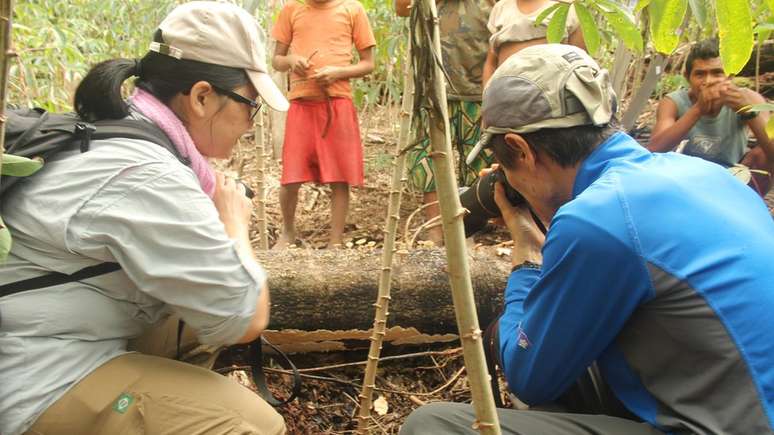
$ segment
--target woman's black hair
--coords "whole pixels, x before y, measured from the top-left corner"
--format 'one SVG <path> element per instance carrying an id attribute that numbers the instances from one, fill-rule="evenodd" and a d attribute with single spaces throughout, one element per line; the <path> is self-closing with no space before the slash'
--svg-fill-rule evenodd
<path id="1" fill-rule="evenodd" d="M 179 59 L 150 51 L 142 59 L 134 60 L 121 58 L 104 61 L 93 66 L 78 86 L 75 93 L 74 106 L 77 113 L 84 119 L 90 121 L 105 119 L 122 119 L 129 115 L 129 109 L 121 92 L 122 84 L 132 76 L 137 76 L 135 86 L 147 91 L 166 104 L 178 93 L 187 94 L 196 82 L 205 81 L 217 88 L 232 90 L 250 82 L 244 70 L 191 60 Z M 153 41 L 164 43 L 161 32 L 157 30 Z"/>

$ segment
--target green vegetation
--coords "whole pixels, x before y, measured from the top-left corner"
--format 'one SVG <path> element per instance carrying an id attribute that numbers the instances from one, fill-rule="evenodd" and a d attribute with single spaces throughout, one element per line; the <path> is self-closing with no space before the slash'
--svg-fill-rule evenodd
<path id="1" fill-rule="evenodd" d="M 93 64 L 114 57 L 140 57 L 147 51 L 147 45 L 157 25 L 172 8 L 183 1 L 179 0 L 159 0 L 151 2 L 139 0 L 74 0 L 66 2 L 51 0 L 28 0 L 17 3 L 14 10 L 14 31 L 13 38 L 18 57 L 11 66 L 9 88 L 9 104 L 21 106 L 37 106 L 52 110 L 70 110 L 72 94 L 79 81 Z M 391 1 L 375 0 L 362 0 L 368 12 L 378 44 L 376 50 L 377 68 L 368 79 L 356 81 L 354 99 L 359 106 L 399 102 L 402 86 L 401 74 L 406 44 L 406 20 L 395 18 Z M 260 1 L 256 14 L 267 30 L 280 9 L 266 10 L 266 2 Z M 234 2 L 249 8 L 250 0 Z"/>
<path id="2" fill-rule="evenodd" d="M 15 49 L 19 56 L 10 67 L 9 104 L 37 106 L 52 110 L 70 110 L 73 90 L 92 64 L 114 57 L 139 57 L 145 52 L 155 27 L 178 2 L 171 0 L 144 1 L 140 0 L 73 0 L 65 2 L 53 0 L 28 0 L 18 2 L 14 7 L 13 38 Z"/>

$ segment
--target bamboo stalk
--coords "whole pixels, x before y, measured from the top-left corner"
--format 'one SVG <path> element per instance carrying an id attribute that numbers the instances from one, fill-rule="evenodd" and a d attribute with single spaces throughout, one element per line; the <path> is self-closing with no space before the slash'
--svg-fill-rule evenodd
<path id="1" fill-rule="evenodd" d="M 479 327 L 471 281 L 464 233 L 463 220 L 465 211 L 460 204 L 456 179 L 454 173 L 444 74 L 437 60 L 431 73 L 432 89 L 439 107 L 428 111 L 428 116 L 434 171 L 441 212 L 449 275 L 456 318 L 463 350 L 464 359 L 470 385 L 473 404 L 477 419 L 471 426 L 483 434 L 501 434 L 483 348 L 482 333 Z M 433 19 L 432 44 L 436 58 L 440 57 L 441 49 L 437 12 L 435 0 L 421 0 L 424 4 L 423 10 L 429 9 L 431 15 L 427 18 Z"/>
<path id="2" fill-rule="evenodd" d="M 266 212 L 265 163 L 267 154 L 266 152 L 264 132 L 264 117 L 263 110 L 259 109 L 256 118 L 255 127 L 256 159 L 257 169 L 258 175 L 256 185 L 256 211 L 259 236 L 259 248 L 263 250 L 268 250 L 268 238 Z"/>
<path id="3" fill-rule="evenodd" d="M 18 55 L 12 50 L 12 22 L 13 0 L 0 0 L 0 30 L 0 49 L 2 49 L 2 53 L 0 53 L 0 167 L 2 167 L 3 154 L 5 151 L 4 145 L 6 117 L 5 113 L 6 109 L 7 89 L 9 69 L 12 59 Z M 11 236 L 1 217 L 0 219 L 0 264 L 4 261 L 11 244 Z"/>
<path id="4" fill-rule="evenodd" d="M 16 57 L 16 53 L 12 49 L 12 22 L 13 0 L 0 0 L 0 19 L 2 22 L 0 25 L 0 49 L 2 49 L 2 53 L 0 53 L 0 166 L 2 163 L 2 154 L 5 150 L 4 145 L 5 129 L 6 117 L 5 113 L 6 107 L 8 77 L 11 60 Z"/>
<path id="5" fill-rule="evenodd" d="M 359 396 L 360 402 L 357 433 L 362 434 L 368 433 L 372 403 L 372 397 L 375 386 L 376 373 L 386 327 L 390 297 L 392 274 L 393 255 L 395 251 L 395 242 L 398 225 L 402 190 L 402 185 L 406 181 L 405 170 L 405 164 L 408 144 L 410 139 L 412 112 L 414 101 L 414 90 L 413 75 L 410 62 L 406 62 L 407 75 L 404 83 L 403 100 L 400 114 L 401 120 L 399 137 L 395 150 L 389 202 L 385 228 L 384 246 L 381 261 L 382 268 L 380 275 L 377 300 L 374 305 L 376 309 L 367 364 L 365 371 L 362 391 Z"/>

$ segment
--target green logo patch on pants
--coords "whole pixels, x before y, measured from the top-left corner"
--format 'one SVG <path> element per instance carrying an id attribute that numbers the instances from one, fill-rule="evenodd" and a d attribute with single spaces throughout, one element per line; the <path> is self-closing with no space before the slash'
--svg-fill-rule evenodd
<path id="1" fill-rule="evenodd" d="M 113 411 L 123 414 L 125 413 L 134 400 L 133 396 L 127 393 L 122 393 L 115 402 L 113 406 Z"/>

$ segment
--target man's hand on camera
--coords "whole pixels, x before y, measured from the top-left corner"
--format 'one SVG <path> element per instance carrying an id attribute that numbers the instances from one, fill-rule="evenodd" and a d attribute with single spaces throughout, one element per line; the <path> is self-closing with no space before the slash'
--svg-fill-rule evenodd
<path id="1" fill-rule="evenodd" d="M 514 266 L 521 264 L 527 261 L 538 264 L 542 264 L 542 255 L 541 250 L 545 241 L 545 237 L 536 226 L 530 213 L 526 206 L 514 207 L 508 200 L 505 194 L 504 186 L 498 181 L 495 185 L 495 200 L 501 212 L 503 221 L 510 233 L 514 244 L 511 252 L 512 262 Z"/>

